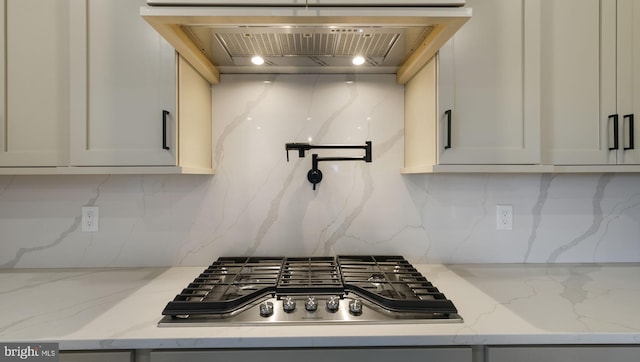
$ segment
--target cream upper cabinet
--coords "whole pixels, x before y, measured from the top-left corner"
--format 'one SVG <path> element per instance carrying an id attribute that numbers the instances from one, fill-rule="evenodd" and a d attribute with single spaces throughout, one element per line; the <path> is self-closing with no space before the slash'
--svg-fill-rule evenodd
<path id="1" fill-rule="evenodd" d="M 405 85 L 405 156 L 403 173 L 458 172 L 534 172 L 540 169 L 540 0 L 467 0 L 467 5 L 473 9 L 473 16 L 439 52 L 438 57 L 433 59 Z"/>
<path id="2" fill-rule="evenodd" d="M 145 4 L 144 0 L 74 0 L 72 43 L 73 49 L 71 136 L 70 165 L 75 166 L 167 166 L 176 164 L 176 135 L 174 131 L 176 119 L 176 79 L 175 52 L 139 15 L 139 7 Z"/>
<path id="3" fill-rule="evenodd" d="M 0 174 L 189 173 L 213 173 L 211 149 L 211 86 L 163 40 L 139 15 L 139 9 L 145 0 L 1 0 L 0 19 L 4 33 L 0 38 L 0 165 Z"/>
<path id="4" fill-rule="evenodd" d="M 614 117 L 616 106 L 616 0 L 556 0 L 542 2 L 542 18 L 545 25 L 542 30 L 542 112 L 543 161 L 548 164 L 565 165 L 602 165 L 616 162 L 617 151 L 608 149 L 614 147 L 616 135 L 614 135 Z"/>
<path id="5" fill-rule="evenodd" d="M 159 36 L 139 15 L 140 6 L 145 4 L 145 0 L 71 0 L 70 27 L 71 70 L 70 79 L 71 99 L 70 122 L 70 165 L 74 173 L 213 173 L 211 142 L 211 86 Z"/>
<path id="6" fill-rule="evenodd" d="M 58 166 L 66 163 L 69 108 L 69 54 L 68 1 L 32 0 L 3 0 L 0 7 L 0 32 L 5 32 L 0 38 L 0 86 L 0 167 L 27 166 Z"/>
<path id="7" fill-rule="evenodd" d="M 543 2 L 542 11 L 543 26 L 542 35 L 542 76 L 543 159 L 547 164 L 564 165 L 640 164 L 640 153 L 636 144 L 638 128 L 634 124 L 634 115 L 640 107 L 640 28 L 633 23 L 640 21 L 640 2 L 632 0 L 556 0 Z"/>
<path id="8" fill-rule="evenodd" d="M 439 52 L 437 129 L 438 137 L 437 150 L 438 164 L 538 164 L 540 160 L 540 81 L 539 53 L 540 45 L 540 0 L 467 0 L 467 5 L 473 9 L 473 16 Z"/>
<path id="9" fill-rule="evenodd" d="M 619 141 L 618 164 L 640 164 L 640 146 L 637 142 L 640 134 L 635 122 L 635 117 L 640 114 L 640 25 L 640 3 L 636 0 L 618 0 L 617 12 L 618 46 L 617 88 L 618 92 L 617 107 L 616 112 L 619 118 L 621 131 L 619 135 L 623 139 Z"/>

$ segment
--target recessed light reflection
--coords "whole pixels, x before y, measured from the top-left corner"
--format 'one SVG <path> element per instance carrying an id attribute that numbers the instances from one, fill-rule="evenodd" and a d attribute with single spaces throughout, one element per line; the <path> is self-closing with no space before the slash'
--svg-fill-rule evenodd
<path id="1" fill-rule="evenodd" d="M 255 65 L 260 65 L 264 64 L 264 58 L 263 58 L 260 56 L 257 55 L 251 58 L 251 62 Z"/>

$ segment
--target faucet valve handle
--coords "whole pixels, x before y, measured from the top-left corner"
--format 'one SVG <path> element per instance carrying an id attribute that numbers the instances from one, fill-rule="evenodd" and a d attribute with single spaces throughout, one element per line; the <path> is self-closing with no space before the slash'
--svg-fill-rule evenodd
<path id="1" fill-rule="evenodd" d="M 320 183 L 323 177 L 322 171 L 318 169 L 318 160 L 319 162 L 318 154 L 313 154 L 312 157 L 312 169 L 308 171 L 307 176 L 308 181 L 312 183 L 313 187 L 313 190 L 316 190 L 316 184 Z"/>

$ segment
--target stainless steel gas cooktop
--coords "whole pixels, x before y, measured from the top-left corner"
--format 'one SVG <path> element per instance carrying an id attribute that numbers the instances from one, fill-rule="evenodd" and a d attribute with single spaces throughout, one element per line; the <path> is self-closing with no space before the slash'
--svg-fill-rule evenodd
<path id="1" fill-rule="evenodd" d="M 220 257 L 166 305 L 159 326 L 211 326 L 237 324 L 241 325 L 329 323 L 431 323 L 462 322 L 461 318 L 452 302 L 401 256 L 356 256 L 319 257 Z"/>

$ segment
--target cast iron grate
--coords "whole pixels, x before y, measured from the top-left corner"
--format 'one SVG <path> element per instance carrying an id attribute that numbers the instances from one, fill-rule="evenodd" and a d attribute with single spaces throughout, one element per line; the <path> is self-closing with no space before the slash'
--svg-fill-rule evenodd
<path id="1" fill-rule="evenodd" d="M 303 294 L 307 295 L 326 294 L 343 295 L 344 289 L 336 260 L 332 257 L 303 257 L 301 258 L 286 258 L 276 289 L 277 293 L 283 295 Z"/>
<path id="2" fill-rule="evenodd" d="M 454 304 L 406 260 L 400 256 L 338 256 L 338 262 L 346 291 L 355 293 L 390 310 L 402 312 L 407 311 L 443 313 L 458 313 Z"/>
<path id="3" fill-rule="evenodd" d="M 280 257 L 222 257 L 213 263 L 168 304 L 163 311 L 162 315 L 220 314 L 232 312 L 267 295 L 275 293 L 277 281 L 281 271 L 284 258 Z"/>
<path id="4" fill-rule="evenodd" d="M 266 297 L 297 295 L 336 295 L 342 297 L 351 293 L 391 311 L 402 312 L 434 313 L 445 315 L 458 312 L 453 304 L 402 256 L 355 256 L 323 257 L 221 257 L 212 264 L 172 300 L 167 305 L 161 314 L 175 317 L 200 314 L 215 314 L 220 315 L 235 312 Z"/>

